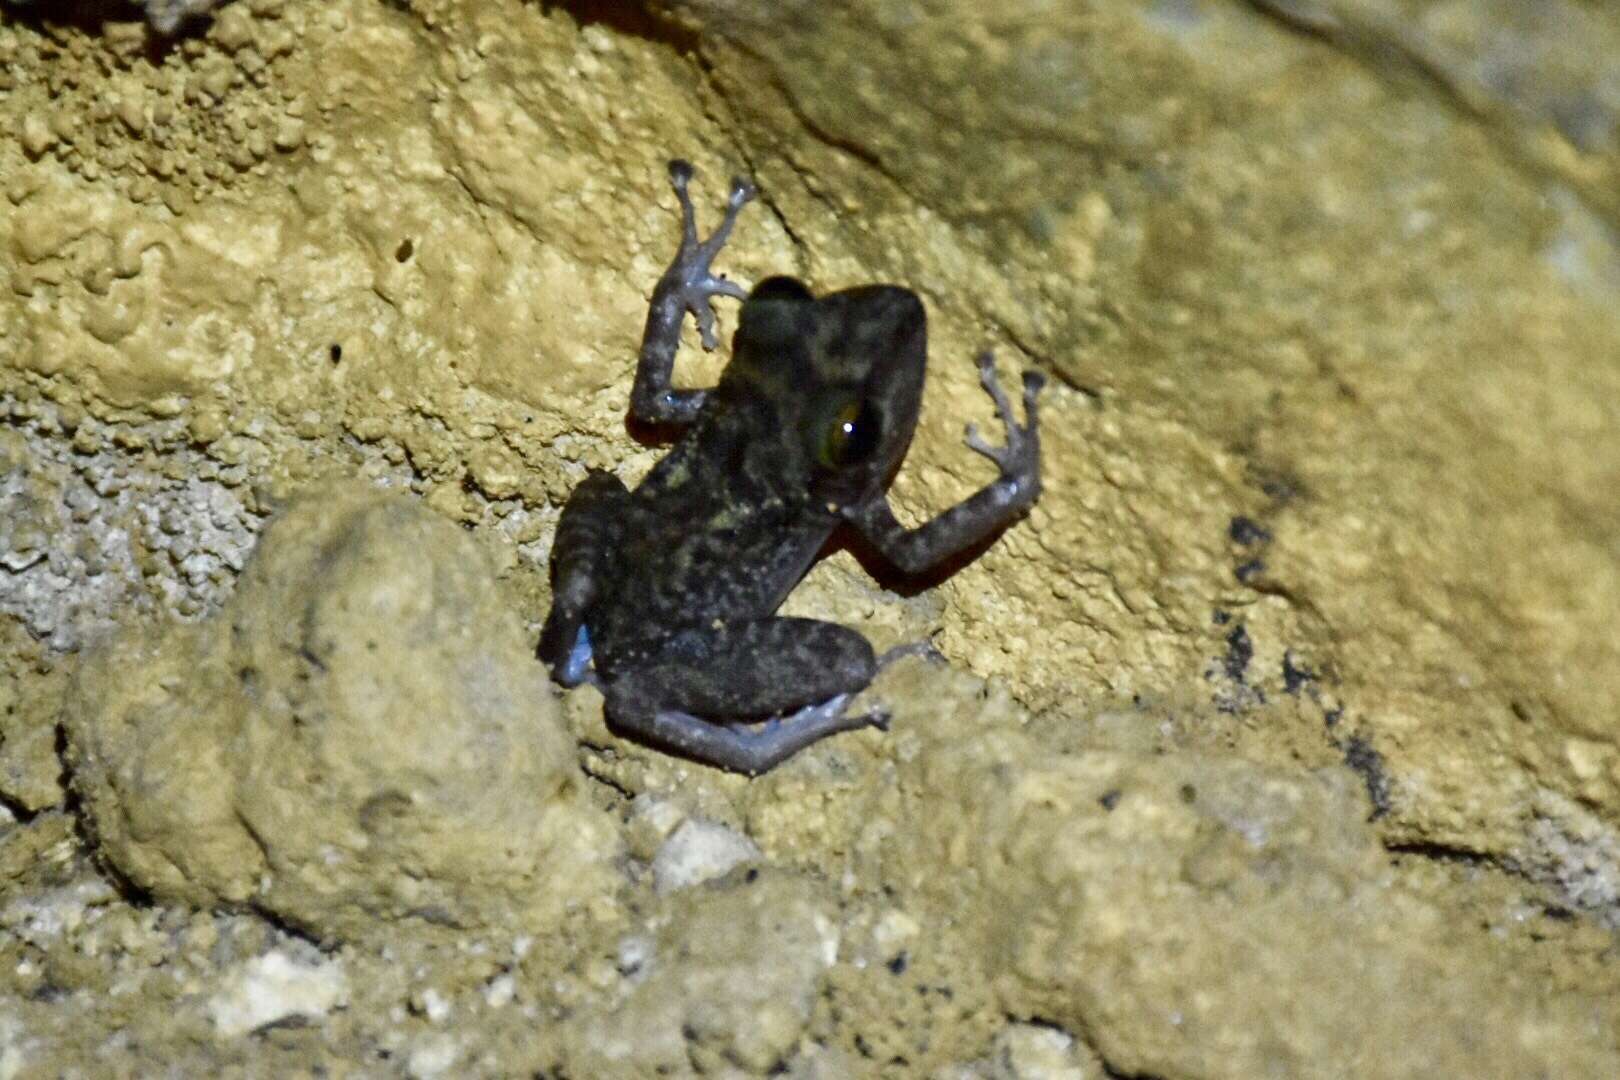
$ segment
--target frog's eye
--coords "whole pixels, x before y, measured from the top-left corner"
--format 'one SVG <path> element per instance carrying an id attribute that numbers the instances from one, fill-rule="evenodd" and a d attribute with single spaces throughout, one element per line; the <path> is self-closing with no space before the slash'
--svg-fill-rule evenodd
<path id="1" fill-rule="evenodd" d="M 882 431 L 882 423 L 880 411 L 868 401 L 850 400 L 836 410 L 822 432 L 818 450 L 819 464 L 829 468 L 843 468 L 858 464 L 868 459 L 877 449 Z"/>

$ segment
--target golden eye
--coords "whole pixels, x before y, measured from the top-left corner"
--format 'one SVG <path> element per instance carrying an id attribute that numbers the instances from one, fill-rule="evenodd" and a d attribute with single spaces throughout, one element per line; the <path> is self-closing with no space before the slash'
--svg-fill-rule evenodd
<path id="1" fill-rule="evenodd" d="M 821 466 L 832 468 L 843 468 L 858 464 L 869 458 L 878 447 L 881 433 L 881 419 L 878 410 L 866 402 L 851 399 L 834 412 L 822 433 L 818 454 Z"/>

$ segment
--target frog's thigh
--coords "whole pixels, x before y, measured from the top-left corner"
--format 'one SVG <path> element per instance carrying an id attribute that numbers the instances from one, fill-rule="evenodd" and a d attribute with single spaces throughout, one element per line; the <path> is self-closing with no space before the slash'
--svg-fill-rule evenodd
<path id="1" fill-rule="evenodd" d="M 878 669 L 872 647 L 858 632 L 837 624 L 802 618 L 777 617 L 728 624 L 717 628 L 694 628 L 681 633 L 634 671 L 614 671 L 608 695 L 608 711 L 617 719 L 664 709 L 723 719 L 752 719 L 781 714 L 867 687 Z"/>
<path id="2" fill-rule="evenodd" d="M 700 761 L 752 775 L 761 773 L 828 735 L 884 722 L 884 712 L 851 716 L 846 709 L 851 694 L 869 684 L 877 665 L 869 644 L 860 635 L 844 627 L 810 620 L 781 618 L 682 633 L 670 641 L 651 664 L 613 673 L 607 684 L 607 711 L 614 726 L 647 742 Z M 729 718 L 766 716 L 792 711 L 757 728 L 723 721 Z"/>
<path id="3" fill-rule="evenodd" d="M 584 617 L 599 589 L 599 577 L 603 560 L 617 547 L 618 531 L 628 493 L 621 481 L 609 473 L 594 470 L 573 490 L 560 518 L 552 550 L 553 601 L 541 634 L 537 654 L 563 686 L 573 686 L 587 678 L 586 664 L 590 661 L 589 635 L 585 632 Z"/>

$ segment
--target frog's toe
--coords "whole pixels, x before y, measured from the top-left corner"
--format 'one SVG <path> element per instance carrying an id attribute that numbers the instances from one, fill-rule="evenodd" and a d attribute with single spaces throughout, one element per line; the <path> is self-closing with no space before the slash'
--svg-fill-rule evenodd
<path id="1" fill-rule="evenodd" d="M 887 650 L 876 659 L 876 669 L 881 671 L 897 661 L 911 657 L 917 657 L 935 665 L 943 665 L 947 659 L 937 648 L 931 639 L 924 639 L 897 645 Z"/>
<path id="2" fill-rule="evenodd" d="M 729 230 L 743 207 L 757 196 L 758 190 L 755 184 L 749 179 L 738 174 L 731 179 L 728 195 L 726 215 L 721 227 L 705 244 L 713 245 L 715 252 L 722 246 Z"/>
<path id="3" fill-rule="evenodd" d="M 556 672 L 557 681 L 566 687 L 572 687 L 582 682 L 595 682 L 595 672 L 591 668 L 593 652 L 587 627 L 582 624 L 578 630 L 576 638 L 566 658 Z"/>
<path id="4" fill-rule="evenodd" d="M 999 463 L 1001 458 L 1001 451 L 987 442 L 980 433 L 976 424 L 968 422 L 965 426 L 965 442 L 974 451 Z"/>
<path id="5" fill-rule="evenodd" d="M 711 270 L 712 261 L 726 243 L 743 206 L 756 196 L 756 188 L 742 176 L 733 179 L 722 221 L 708 238 L 700 241 L 697 233 L 696 212 L 688 189 L 695 171 L 689 162 L 676 158 L 669 163 L 670 181 L 680 203 L 682 218 L 682 240 L 676 255 L 665 274 L 666 282 L 678 293 L 682 306 L 694 316 L 704 349 L 713 350 L 718 344 L 711 301 L 716 296 L 744 299 L 746 290 Z"/>
<path id="6" fill-rule="evenodd" d="M 1027 429 L 1033 431 L 1038 423 L 1038 398 L 1046 383 L 1046 376 L 1038 371 L 1026 370 L 1022 373 L 1023 401 Z"/>
<path id="7" fill-rule="evenodd" d="M 725 245 L 743 207 L 757 195 L 757 187 L 741 175 L 732 179 L 722 220 L 708 238 L 700 241 L 697 232 L 696 212 L 689 189 L 696 170 L 684 159 L 674 159 L 669 164 L 670 181 L 679 201 L 682 215 L 682 242 L 675 261 L 676 266 L 687 267 L 698 274 L 707 274 L 709 262 Z"/>
<path id="8" fill-rule="evenodd" d="M 979 374 L 979 381 L 986 392 L 991 396 L 999 416 L 1005 421 L 1010 421 L 1012 415 L 1010 402 L 1001 386 L 996 369 L 993 351 L 988 348 L 978 353 L 975 359 Z"/>
<path id="9" fill-rule="evenodd" d="M 995 463 L 1003 473 L 1015 471 L 1023 448 L 1023 430 L 1010 423 L 1006 429 L 1006 445 L 998 447 L 988 443 L 980 434 L 976 426 L 969 423 L 966 432 L 965 443 L 971 449 Z"/>
<path id="10" fill-rule="evenodd" d="M 666 164 L 671 184 L 678 192 L 682 192 L 686 189 L 695 173 L 693 165 L 687 160 L 680 158 L 673 158 Z"/>

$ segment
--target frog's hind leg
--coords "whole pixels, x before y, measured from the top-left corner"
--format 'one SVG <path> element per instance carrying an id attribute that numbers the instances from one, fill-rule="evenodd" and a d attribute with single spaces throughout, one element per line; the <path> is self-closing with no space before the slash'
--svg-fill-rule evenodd
<path id="1" fill-rule="evenodd" d="M 849 715 L 846 710 L 850 695 L 845 693 L 755 726 L 714 722 L 677 710 L 663 708 L 616 718 L 615 726 L 653 745 L 688 758 L 750 776 L 758 776 L 815 742 L 836 733 L 887 724 L 887 713 L 880 712 Z"/>
<path id="2" fill-rule="evenodd" d="M 676 635 L 645 661 L 614 672 L 607 682 L 607 712 L 611 724 L 626 734 L 689 758 L 750 775 L 761 774 L 806 747 L 834 733 L 887 724 L 886 712 L 848 714 L 849 698 L 869 684 L 879 667 L 870 645 L 859 633 L 836 624 L 785 616 L 688 630 Z M 743 724 L 747 718 L 768 718 L 761 724 Z"/>
<path id="3" fill-rule="evenodd" d="M 560 517 L 552 551 L 551 566 L 553 602 L 542 631 L 537 654 L 561 685 L 570 686 L 594 679 L 587 667 L 593 656 L 584 618 L 599 589 L 600 559 L 615 552 L 627 492 L 622 482 L 611 474 L 593 469 L 572 493 Z"/>

